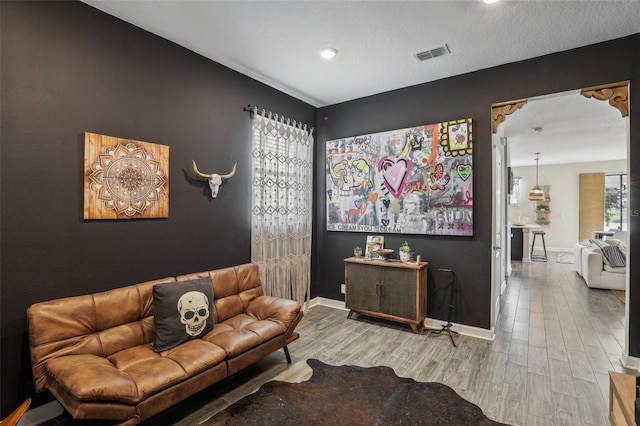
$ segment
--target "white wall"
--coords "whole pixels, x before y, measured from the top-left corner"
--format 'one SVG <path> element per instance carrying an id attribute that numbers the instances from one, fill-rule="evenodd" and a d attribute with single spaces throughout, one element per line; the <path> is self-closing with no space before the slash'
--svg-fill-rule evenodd
<path id="1" fill-rule="evenodd" d="M 618 160 L 602 162 L 576 163 L 539 166 L 538 185 L 550 185 L 550 224 L 540 225 L 546 232 L 545 241 L 548 251 L 565 251 L 572 252 L 574 244 L 578 241 L 579 195 L 579 174 L 584 173 L 626 173 L 626 160 Z M 520 193 L 518 199 L 518 206 L 509 206 L 508 210 L 509 220 L 520 215 L 528 217 L 530 224 L 535 224 L 535 202 L 527 199 L 529 190 L 535 185 L 535 166 L 513 168 L 513 177 L 520 177 Z"/>

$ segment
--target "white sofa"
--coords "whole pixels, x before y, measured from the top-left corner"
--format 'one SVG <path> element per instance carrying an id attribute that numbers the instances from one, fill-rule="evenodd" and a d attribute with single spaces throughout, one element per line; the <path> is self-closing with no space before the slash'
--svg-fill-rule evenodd
<path id="1" fill-rule="evenodd" d="M 626 286 L 626 267 L 612 267 L 606 264 L 603 258 L 601 251 L 596 247 L 585 244 L 585 242 L 580 242 L 575 245 L 574 252 L 576 272 L 581 275 L 588 287 L 593 288 L 606 289 L 625 290 Z M 625 231 L 617 231 L 611 239 L 621 241 L 628 245 L 628 233 Z"/>

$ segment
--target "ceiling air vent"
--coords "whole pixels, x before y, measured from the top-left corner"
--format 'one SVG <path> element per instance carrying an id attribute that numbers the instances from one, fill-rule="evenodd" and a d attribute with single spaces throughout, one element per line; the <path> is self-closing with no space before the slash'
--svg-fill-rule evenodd
<path id="1" fill-rule="evenodd" d="M 446 55 L 451 53 L 447 45 L 445 45 L 426 51 L 420 52 L 415 54 L 416 59 L 420 61 L 424 61 L 441 56 Z"/>

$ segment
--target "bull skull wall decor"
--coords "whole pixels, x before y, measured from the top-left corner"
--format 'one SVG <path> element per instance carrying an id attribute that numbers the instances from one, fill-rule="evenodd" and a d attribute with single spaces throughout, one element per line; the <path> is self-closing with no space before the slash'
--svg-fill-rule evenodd
<path id="1" fill-rule="evenodd" d="M 214 174 L 206 174 L 199 171 L 197 167 L 196 162 L 192 159 L 193 166 L 193 170 L 197 177 L 203 180 L 207 180 L 209 184 L 211 190 L 211 194 L 212 198 L 216 198 L 218 194 L 219 188 L 223 180 L 229 179 L 235 175 L 237 163 L 235 163 L 230 173 L 224 175 Z"/>

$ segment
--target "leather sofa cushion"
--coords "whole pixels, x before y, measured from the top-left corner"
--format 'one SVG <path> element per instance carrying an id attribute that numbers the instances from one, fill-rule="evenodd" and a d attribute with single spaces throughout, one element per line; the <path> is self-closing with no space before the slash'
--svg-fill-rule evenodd
<path id="1" fill-rule="evenodd" d="M 184 275 L 179 276 L 176 278 L 178 282 L 200 278 L 207 277 L 211 280 L 214 291 L 214 307 L 215 323 L 219 324 L 235 316 L 245 312 L 253 299 L 263 295 L 262 285 L 257 264 L 243 264 L 243 265 Z"/>
<path id="2" fill-rule="evenodd" d="M 151 344 L 139 345 L 116 353 L 106 358 L 93 355 L 72 355 L 59 357 L 49 361 L 46 368 L 48 377 L 79 401 L 115 401 L 132 404 L 137 403 L 151 395 L 187 379 L 220 363 L 225 359 L 226 353 L 223 349 L 201 339 L 193 339 L 173 349 L 160 353 L 154 352 Z"/>
<path id="3" fill-rule="evenodd" d="M 283 330 L 287 329 L 297 316 L 301 308 L 300 303 L 287 299 L 281 299 L 270 296 L 259 296 L 247 308 L 246 313 L 251 316 L 258 319 L 268 319 L 277 323 Z"/>
<path id="4" fill-rule="evenodd" d="M 138 393 L 134 382 L 126 373 L 117 369 L 105 358 L 93 355 L 71 355 L 51 359 L 46 367 L 49 380 L 55 381 L 76 398 L 83 401 L 98 400 L 117 400 L 125 402 L 135 402 L 138 398 Z"/>
<path id="5" fill-rule="evenodd" d="M 297 302 L 290 300 L 278 299 L 268 296 L 259 296 L 250 303 L 246 312 L 234 316 L 221 323 L 216 324 L 214 330 L 205 336 L 204 339 L 224 349 L 229 357 L 234 357 L 260 344 L 280 335 L 284 334 L 300 310 L 300 306 Z"/>
<path id="6" fill-rule="evenodd" d="M 283 334 L 284 330 L 276 323 L 268 320 L 259 320 L 244 314 L 240 314 L 220 324 L 217 324 L 213 331 L 204 337 L 204 339 L 221 347 L 225 350 L 228 356 L 233 357 L 272 338 Z"/>
<path id="7" fill-rule="evenodd" d="M 152 291 L 153 285 L 168 282 L 175 282 L 175 278 L 168 278 L 151 281 L 131 286 L 119 288 L 100 293 L 58 299 L 33 304 L 27 311 L 32 367 L 36 391 L 42 391 L 45 386 L 45 366 L 49 359 L 61 356 L 87 354 L 105 357 L 127 348 L 152 342 L 153 334 L 153 312 Z"/>

